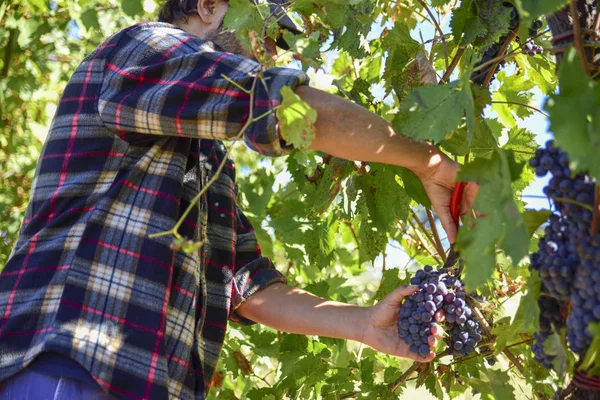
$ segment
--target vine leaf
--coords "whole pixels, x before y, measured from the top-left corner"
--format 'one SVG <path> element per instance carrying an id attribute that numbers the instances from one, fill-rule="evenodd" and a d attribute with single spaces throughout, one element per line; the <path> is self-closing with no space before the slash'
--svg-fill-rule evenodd
<path id="1" fill-rule="evenodd" d="M 564 377 L 568 370 L 569 362 L 569 358 L 566 351 L 565 346 L 561 337 L 558 333 L 555 332 L 547 338 L 543 344 L 544 352 L 549 355 L 555 356 L 552 362 L 553 368 L 561 378 Z"/>
<path id="2" fill-rule="evenodd" d="M 547 210 L 538 210 L 528 209 L 523 212 L 523 217 L 526 228 L 531 237 L 535 232 L 542 224 L 546 222 L 552 213 L 551 211 Z"/>
<path id="3" fill-rule="evenodd" d="M 515 400 L 514 387 L 510 383 L 510 378 L 507 372 L 498 370 L 489 369 L 479 370 L 479 375 L 480 379 L 468 379 L 467 381 L 471 387 L 483 394 L 485 394 L 484 398 L 498 400 Z"/>
<path id="4" fill-rule="evenodd" d="M 282 101 L 277 110 L 277 117 L 281 125 L 281 135 L 286 142 L 298 149 L 307 149 L 316 136 L 314 130 L 314 124 L 317 118 L 317 112 L 305 102 L 289 87 L 284 87 L 281 91 Z"/>
<path id="5" fill-rule="evenodd" d="M 593 337 L 593 340 L 590 346 L 580 367 L 581 370 L 593 375 L 598 375 L 600 372 L 600 323 L 592 323 L 588 325 L 588 330 Z"/>
<path id="6" fill-rule="evenodd" d="M 359 187 L 363 192 L 363 196 L 366 201 L 370 215 L 375 224 L 380 230 L 385 231 L 389 230 L 390 226 L 394 224 L 397 219 L 405 222 L 408 217 L 410 200 L 408 196 L 396 180 L 396 168 L 392 166 L 381 164 L 370 164 L 371 170 L 369 174 L 358 176 L 356 181 Z"/>
<path id="7" fill-rule="evenodd" d="M 541 283 L 537 271 L 532 271 L 524 286 L 526 293 L 522 298 L 513 325 L 515 325 L 519 320 L 523 322 L 520 325 L 521 329 L 517 332 L 533 332 L 539 330 L 539 318 L 540 310 L 538 304 L 538 300 L 541 293 Z"/>
<path id="8" fill-rule="evenodd" d="M 386 67 L 383 76 L 385 80 L 388 93 L 393 88 L 397 95 L 398 99 L 403 99 L 411 88 L 421 86 L 419 72 L 413 68 L 408 68 L 416 59 L 419 52 L 423 46 L 411 37 L 410 32 L 406 24 L 397 21 L 391 30 L 386 31 L 381 43 L 382 49 L 387 52 Z"/>
<path id="9" fill-rule="evenodd" d="M 410 92 L 405 100 L 401 103 L 400 110 L 393 122 L 394 128 L 403 135 L 414 138 L 431 140 L 435 142 L 440 142 L 462 123 L 463 115 L 473 113 L 473 102 L 470 90 L 465 90 L 463 81 L 456 81 L 445 85 L 428 85 L 420 87 Z"/>
<path id="10" fill-rule="evenodd" d="M 524 74 L 507 76 L 506 72 L 502 71 L 496 75 L 498 80 L 502 83 L 499 89 L 493 94 L 493 101 L 516 103 L 528 105 L 533 97 L 531 90 L 536 86 L 533 82 L 525 77 Z M 491 108 L 498 114 L 499 120 L 509 127 L 515 127 L 517 123 L 515 116 L 523 119 L 529 116 L 534 112 L 530 109 L 519 105 L 512 104 L 494 103 Z"/>
<path id="11" fill-rule="evenodd" d="M 600 86 L 596 83 L 584 72 L 575 49 L 571 49 L 562 60 L 559 76 L 560 93 L 552 95 L 547 101 L 545 106 L 550 115 L 551 128 L 559 145 L 566 151 L 578 170 L 588 170 L 596 180 L 600 179 L 600 164 L 597 159 L 600 149 Z"/>
<path id="12" fill-rule="evenodd" d="M 143 13 L 144 9 L 142 2 L 142 0 L 122 0 L 121 3 L 121 7 L 124 13 L 129 16 L 131 17 L 135 17 Z"/>
<path id="13" fill-rule="evenodd" d="M 475 0 L 463 0 L 460 6 L 454 12 L 451 23 L 452 30 L 454 37 L 454 41 L 461 46 L 465 46 L 472 43 L 476 46 L 484 48 L 490 47 L 503 35 L 509 30 L 510 8 L 504 7 L 501 1 Z"/>
<path id="14" fill-rule="evenodd" d="M 404 187 L 407 193 L 413 200 L 427 208 L 431 210 L 431 203 L 429 198 L 424 188 L 422 181 L 410 170 L 405 168 L 397 167 L 396 172 L 401 179 L 404 185 Z"/>
<path id="15" fill-rule="evenodd" d="M 480 158 L 462 167 L 457 179 L 464 181 L 476 181 L 480 186 L 480 190 L 474 204 L 476 209 L 485 216 L 476 220 L 474 224 L 470 226 L 470 217 L 459 231 L 457 245 L 465 264 L 465 271 L 464 282 L 467 287 L 468 291 L 472 291 L 487 281 L 495 270 L 496 247 L 502 248 L 512 259 L 514 263 L 519 262 L 528 252 L 529 237 L 522 217 L 515 202 L 512 188 L 512 184 L 520 175 L 523 165 L 515 162 L 513 153 L 502 149 L 497 149 L 490 159 Z"/>

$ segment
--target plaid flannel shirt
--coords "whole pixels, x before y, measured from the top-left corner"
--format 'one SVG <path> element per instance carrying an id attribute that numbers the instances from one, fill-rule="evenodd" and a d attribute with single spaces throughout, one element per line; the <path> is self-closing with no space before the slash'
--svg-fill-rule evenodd
<path id="1" fill-rule="evenodd" d="M 285 280 L 268 259 L 262 257 L 251 225 L 236 205 L 235 165 L 230 161 L 181 226 L 180 234 L 197 241 L 207 239 L 201 251 L 190 255 L 170 249 L 171 236 L 150 239 L 148 235 L 171 229 L 226 155 L 222 140 L 234 138 L 250 116 L 250 96 L 222 76 L 249 90 L 259 65 L 248 59 L 216 49 L 214 45 L 166 23 L 143 23 L 116 33 L 84 60 L 66 86 L 39 161 L 31 197 L 18 241 L 0 277 L 0 382 L 23 369 L 42 351 L 56 351 L 78 361 L 102 387 L 120 399 L 203 399 L 208 390 L 222 349 L 228 319 L 239 320 L 234 311 L 246 298 L 267 285 Z M 276 68 L 265 71 L 266 85 L 256 85 L 254 115 L 259 117 L 280 101 L 280 88 L 307 83 L 307 76 L 300 71 Z M 278 138 L 275 115 L 250 124 L 243 138 L 252 149 L 267 155 L 282 155 L 289 150 Z"/>

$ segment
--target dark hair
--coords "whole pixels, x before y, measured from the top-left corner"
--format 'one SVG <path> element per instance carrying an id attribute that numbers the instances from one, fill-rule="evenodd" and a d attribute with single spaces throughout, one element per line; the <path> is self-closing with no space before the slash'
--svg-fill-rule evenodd
<path id="1" fill-rule="evenodd" d="M 187 20 L 187 16 L 193 15 L 197 15 L 197 8 L 198 0 L 166 0 L 159 13 L 158 20 L 161 22 L 173 23 L 175 21 L 183 19 L 183 20 Z"/>

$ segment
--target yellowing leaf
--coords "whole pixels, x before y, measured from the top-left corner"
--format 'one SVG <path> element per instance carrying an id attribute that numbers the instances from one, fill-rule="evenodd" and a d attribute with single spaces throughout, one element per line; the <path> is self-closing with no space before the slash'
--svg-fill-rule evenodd
<path id="1" fill-rule="evenodd" d="M 307 149 L 315 138 L 314 125 L 317 118 L 317 112 L 305 102 L 289 87 L 284 87 L 281 91 L 282 97 L 282 101 L 280 105 L 277 109 L 277 117 L 281 125 L 281 135 L 287 143 L 299 149 Z"/>

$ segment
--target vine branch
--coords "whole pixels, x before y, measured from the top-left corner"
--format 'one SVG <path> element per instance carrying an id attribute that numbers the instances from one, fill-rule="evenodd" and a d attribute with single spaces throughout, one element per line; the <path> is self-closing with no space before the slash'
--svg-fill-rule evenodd
<path id="1" fill-rule="evenodd" d="M 447 43 L 446 42 L 444 33 L 431 10 L 424 0 L 418 0 L 418 1 L 426 11 L 430 17 L 433 21 L 433 23 L 440 36 L 443 46 L 444 49 L 445 65 L 447 69 L 449 66 Z"/>
<path id="2" fill-rule="evenodd" d="M 451 76 L 454 70 L 458 64 L 461 58 L 464 53 L 465 49 L 464 47 L 458 49 L 451 63 L 444 74 L 440 81 L 440 84 L 444 84 L 447 83 Z"/>
<path id="3" fill-rule="evenodd" d="M 574 36 L 574 43 L 577 50 L 580 56 L 580 61 L 583 68 L 585 72 L 589 75 L 590 71 L 587 62 L 587 58 L 585 53 L 582 35 L 578 12 L 577 7 L 577 0 L 570 0 L 569 3 L 572 20 Z"/>
<path id="4" fill-rule="evenodd" d="M 598 232 L 600 221 L 600 185 L 596 183 L 595 189 L 594 202 L 593 215 L 591 227 L 591 235 L 593 236 L 597 234 Z"/>
<path id="5" fill-rule="evenodd" d="M 436 243 L 436 246 L 438 250 L 440 256 L 445 263 L 447 257 L 442 244 L 433 215 L 431 211 L 432 210 L 427 209 L 426 211 L 431 230 Z"/>

